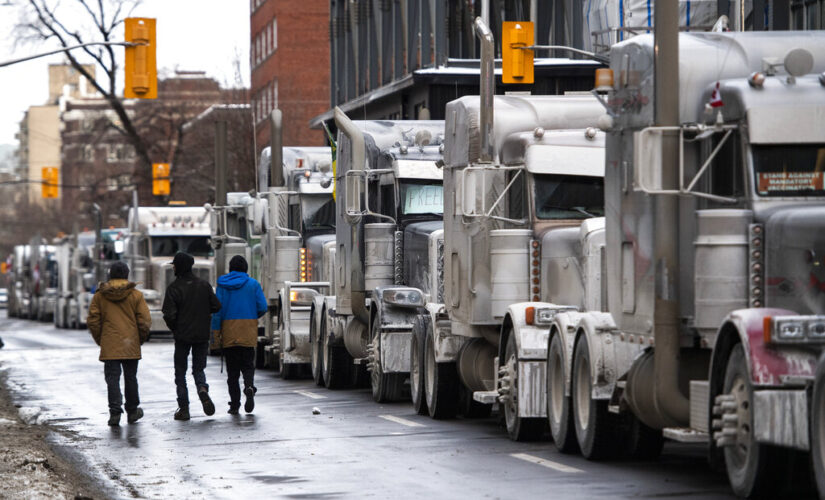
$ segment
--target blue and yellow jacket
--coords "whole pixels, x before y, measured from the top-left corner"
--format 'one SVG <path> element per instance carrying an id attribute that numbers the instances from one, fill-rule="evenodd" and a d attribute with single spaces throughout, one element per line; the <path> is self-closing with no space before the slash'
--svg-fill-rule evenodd
<path id="1" fill-rule="evenodd" d="M 258 323 L 257 319 L 265 314 L 267 310 L 267 302 L 259 283 L 244 272 L 234 271 L 218 278 L 216 295 L 222 306 L 218 313 L 213 314 L 211 327 L 213 331 L 219 331 L 221 347 L 256 347 L 258 334 Z"/>

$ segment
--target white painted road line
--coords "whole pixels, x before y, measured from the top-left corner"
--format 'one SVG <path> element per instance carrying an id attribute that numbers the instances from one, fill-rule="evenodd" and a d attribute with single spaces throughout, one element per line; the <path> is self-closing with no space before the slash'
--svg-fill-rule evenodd
<path id="1" fill-rule="evenodd" d="M 516 453 L 509 456 L 539 465 L 562 472 L 573 473 L 580 473 L 585 471 L 572 467 L 559 463 L 533 456 L 528 454 L 520 453 Z"/>
<path id="2" fill-rule="evenodd" d="M 326 396 L 319 394 L 309 392 L 300 390 L 296 390 L 295 393 L 299 394 L 312 399 L 324 399 L 327 397 Z"/>
<path id="3" fill-rule="evenodd" d="M 379 419 L 380 418 L 410 427 L 425 427 L 425 425 L 409 420 L 399 417 L 391 415 L 379 415 Z"/>

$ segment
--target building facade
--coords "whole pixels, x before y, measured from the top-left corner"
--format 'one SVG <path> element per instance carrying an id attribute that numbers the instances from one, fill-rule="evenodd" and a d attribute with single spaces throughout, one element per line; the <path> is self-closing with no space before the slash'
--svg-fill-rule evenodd
<path id="1" fill-rule="evenodd" d="M 282 111 L 284 120 L 283 145 L 304 146 L 323 145 L 325 139 L 322 132 L 310 129 L 309 123 L 311 118 L 326 111 L 329 106 L 330 72 L 329 47 L 329 0 L 250 0 L 250 51 L 252 116 L 255 124 L 256 144 L 259 152 L 269 144 L 269 129 L 268 116 L 275 107 Z"/>

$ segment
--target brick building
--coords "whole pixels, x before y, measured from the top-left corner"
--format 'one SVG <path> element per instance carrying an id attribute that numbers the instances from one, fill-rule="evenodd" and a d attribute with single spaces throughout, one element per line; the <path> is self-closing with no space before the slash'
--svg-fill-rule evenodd
<path id="1" fill-rule="evenodd" d="M 258 152 L 269 144 L 269 130 L 268 117 L 271 110 L 277 107 L 283 112 L 285 125 L 283 133 L 284 145 L 294 145 L 311 146 L 324 144 L 324 134 L 318 130 L 311 130 L 309 124 L 310 119 L 328 109 L 330 90 L 329 33 L 329 0 L 250 0 L 250 36 L 251 98 Z"/>

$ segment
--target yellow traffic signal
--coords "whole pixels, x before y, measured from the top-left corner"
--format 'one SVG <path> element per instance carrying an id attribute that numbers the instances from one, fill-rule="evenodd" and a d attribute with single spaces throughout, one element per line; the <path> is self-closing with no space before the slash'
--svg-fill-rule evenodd
<path id="1" fill-rule="evenodd" d="M 156 20 L 151 18 L 125 18 L 125 41 L 137 44 L 125 47 L 125 77 L 124 98 L 139 98 L 152 99 L 157 98 L 156 34 Z"/>
<path id="2" fill-rule="evenodd" d="M 530 84 L 534 83 L 534 51 L 523 47 L 532 46 L 534 39 L 534 26 L 532 22 L 503 22 L 502 27 L 502 83 L 513 83 Z"/>
<path id="3" fill-rule="evenodd" d="M 170 195 L 170 165 L 167 163 L 156 163 L 152 165 L 152 171 L 153 185 L 152 189 L 153 195 L 159 196 Z"/>
<path id="4" fill-rule="evenodd" d="M 59 167 L 42 167 L 41 172 L 41 194 L 43 198 L 59 198 Z"/>

